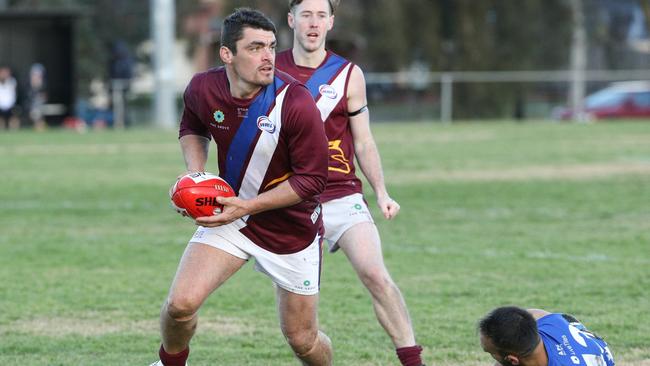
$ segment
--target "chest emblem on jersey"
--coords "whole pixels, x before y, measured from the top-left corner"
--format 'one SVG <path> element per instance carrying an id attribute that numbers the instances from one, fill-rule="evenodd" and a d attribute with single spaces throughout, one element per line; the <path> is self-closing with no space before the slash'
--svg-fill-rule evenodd
<path id="1" fill-rule="evenodd" d="M 213 114 L 213 116 L 214 120 L 218 123 L 222 123 L 223 122 L 225 118 L 225 114 L 220 110 L 216 110 Z"/>
<path id="2" fill-rule="evenodd" d="M 337 97 L 337 93 L 335 89 L 330 85 L 326 84 L 323 84 L 319 86 L 319 92 L 321 95 L 331 99 L 336 99 Z"/>
<path id="3" fill-rule="evenodd" d="M 257 125 L 260 130 L 273 134 L 275 132 L 276 128 L 276 124 L 266 116 L 259 116 L 257 120 Z"/>
<path id="4" fill-rule="evenodd" d="M 238 118 L 246 118 L 248 115 L 248 108 L 237 107 L 237 114 Z"/>

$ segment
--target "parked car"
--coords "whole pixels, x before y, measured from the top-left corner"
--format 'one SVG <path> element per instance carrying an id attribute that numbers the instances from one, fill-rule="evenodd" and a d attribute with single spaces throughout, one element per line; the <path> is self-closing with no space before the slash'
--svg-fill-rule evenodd
<path id="1" fill-rule="evenodd" d="M 612 83 L 607 87 L 585 97 L 584 107 L 585 119 L 590 120 L 627 118 L 631 119 L 638 118 L 645 118 L 650 119 L 650 81 L 632 81 L 628 82 L 620 82 Z M 574 119 L 574 111 L 569 108 L 561 108 L 553 112 L 554 118 L 563 120 Z"/>

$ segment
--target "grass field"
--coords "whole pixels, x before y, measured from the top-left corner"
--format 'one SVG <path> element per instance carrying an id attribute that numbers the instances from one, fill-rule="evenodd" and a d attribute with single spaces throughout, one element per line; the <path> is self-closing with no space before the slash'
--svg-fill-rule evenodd
<path id="1" fill-rule="evenodd" d="M 402 206 L 402 214 L 392 222 L 378 219 L 387 265 L 406 298 L 427 365 L 491 365 L 491 358 L 480 350 L 475 329 L 476 321 L 494 306 L 510 304 L 572 313 L 608 340 L 619 365 L 650 365 L 650 123 L 605 123 L 581 125 L 544 123 L 461 123 L 453 125 L 393 123 L 372 126 L 381 150 L 389 189 Z M 166 190 L 183 167 L 174 132 L 136 130 L 78 135 L 65 131 L 0 133 L 0 365 L 147 365 L 156 359 L 159 344 L 158 313 L 185 244 L 195 227 L 170 209 Z M 192 347 L 191 365 L 296 365 L 278 327 L 271 282 L 248 265 L 206 302 Z M 369 299 L 342 254 L 326 255 L 322 285 L 320 320 L 335 346 L 335 365 L 397 365 L 391 343 L 374 318 Z"/>

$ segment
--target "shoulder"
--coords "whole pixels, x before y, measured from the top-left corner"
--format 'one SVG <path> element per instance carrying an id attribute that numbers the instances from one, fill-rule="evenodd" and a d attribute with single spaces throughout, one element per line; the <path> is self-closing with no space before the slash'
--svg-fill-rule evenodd
<path id="1" fill-rule="evenodd" d="M 352 64 L 350 74 L 349 84 L 350 86 L 355 85 L 359 85 L 364 87 L 365 90 L 365 76 L 363 71 L 358 65 Z"/>
<path id="2" fill-rule="evenodd" d="M 308 89 L 302 84 L 298 82 L 292 82 L 287 88 L 286 94 L 284 98 L 283 111 L 283 123 L 295 124 L 303 126 L 309 121 L 319 122 L 322 124 L 320 113 Z"/>
<path id="3" fill-rule="evenodd" d="M 328 61 L 335 62 L 341 64 L 351 64 L 352 62 L 344 57 L 337 54 L 329 50 L 327 50 L 327 57 Z"/>
<path id="4" fill-rule="evenodd" d="M 291 98 L 301 98 L 303 94 L 307 94 L 311 97 L 306 87 L 299 81 L 294 78 L 289 74 L 283 71 L 276 69 L 275 77 L 282 81 L 286 86 L 286 94 L 285 101 L 292 102 L 289 104 L 294 104 Z"/>
<path id="5" fill-rule="evenodd" d="M 365 77 L 363 72 L 361 68 L 355 65 L 353 65 L 352 69 L 349 76 L 347 83 L 347 88 L 348 108 L 352 110 L 356 110 L 359 108 L 361 108 L 367 104 L 366 85 Z"/>
<path id="6" fill-rule="evenodd" d="M 194 74 L 189 84 L 190 87 L 200 87 L 203 82 L 208 81 L 213 81 L 221 79 L 226 77 L 225 70 L 223 67 L 216 67 L 218 68 L 213 68 L 206 71 Z"/>
<path id="7" fill-rule="evenodd" d="M 209 89 L 216 88 L 220 88 L 220 85 L 226 86 L 227 77 L 223 66 L 218 68 L 210 69 L 204 72 L 198 73 L 193 76 L 186 88 L 184 94 L 186 101 L 192 101 L 196 100 L 198 103 L 199 96 L 205 94 Z"/>
<path id="8" fill-rule="evenodd" d="M 186 93 L 191 92 L 197 92 L 201 91 L 204 87 L 206 85 L 212 84 L 216 81 L 224 77 L 225 77 L 225 69 L 221 68 L 216 68 L 207 70 L 207 71 L 194 74 L 188 85 L 186 89 Z"/>
<path id="9" fill-rule="evenodd" d="M 285 100 L 286 105 L 293 109 L 298 109 L 302 110 L 306 107 L 315 107 L 315 103 L 309 91 L 306 86 L 299 82 L 294 80 L 287 86 L 287 90 Z"/>
<path id="10" fill-rule="evenodd" d="M 541 309 L 534 309 L 530 308 L 532 309 L 526 309 L 528 313 L 530 313 L 536 321 L 548 315 L 553 314 L 549 312 Z"/>
<path id="11" fill-rule="evenodd" d="M 301 83 L 294 78 L 288 73 L 279 69 L 276 66 L 275 73 L 275 77 L 282 81 L 283 83 L 288 84 L 290 88 L 292 84 L 299 84 Z"/>

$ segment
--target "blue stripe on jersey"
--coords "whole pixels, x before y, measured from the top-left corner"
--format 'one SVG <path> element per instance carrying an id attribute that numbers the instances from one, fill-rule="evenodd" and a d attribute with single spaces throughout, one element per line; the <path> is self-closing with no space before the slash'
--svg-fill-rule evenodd
<path id="1" fill-rule="evenodd" d="M 241 123 L 230 144 L 226 158 L 225 180 L 231 185 L 238 195 L 241 181 L 240 179 L 246 158 L 250 155 L 251 146 L 259 130 L 257 124 L 257 118 L 268 113 L 275 100 L 277 93 L 284 83 L 280 78 L 275 77 L 273 83 L 265 87 L 261 93 L 254 100 L 249 107 L 247 116 Z"/>
<path id="2" fill-rule="evenodd" d="M 347 60 L 335 54 L 331 54 L 327 61 L 314 72 L 310 78 L 305 84 L 314 99 L 316 99 L 319 94 L 319 87 L 324 84 L 327 84 L 338 71 L 346 64 L 347 64 Z"/>

